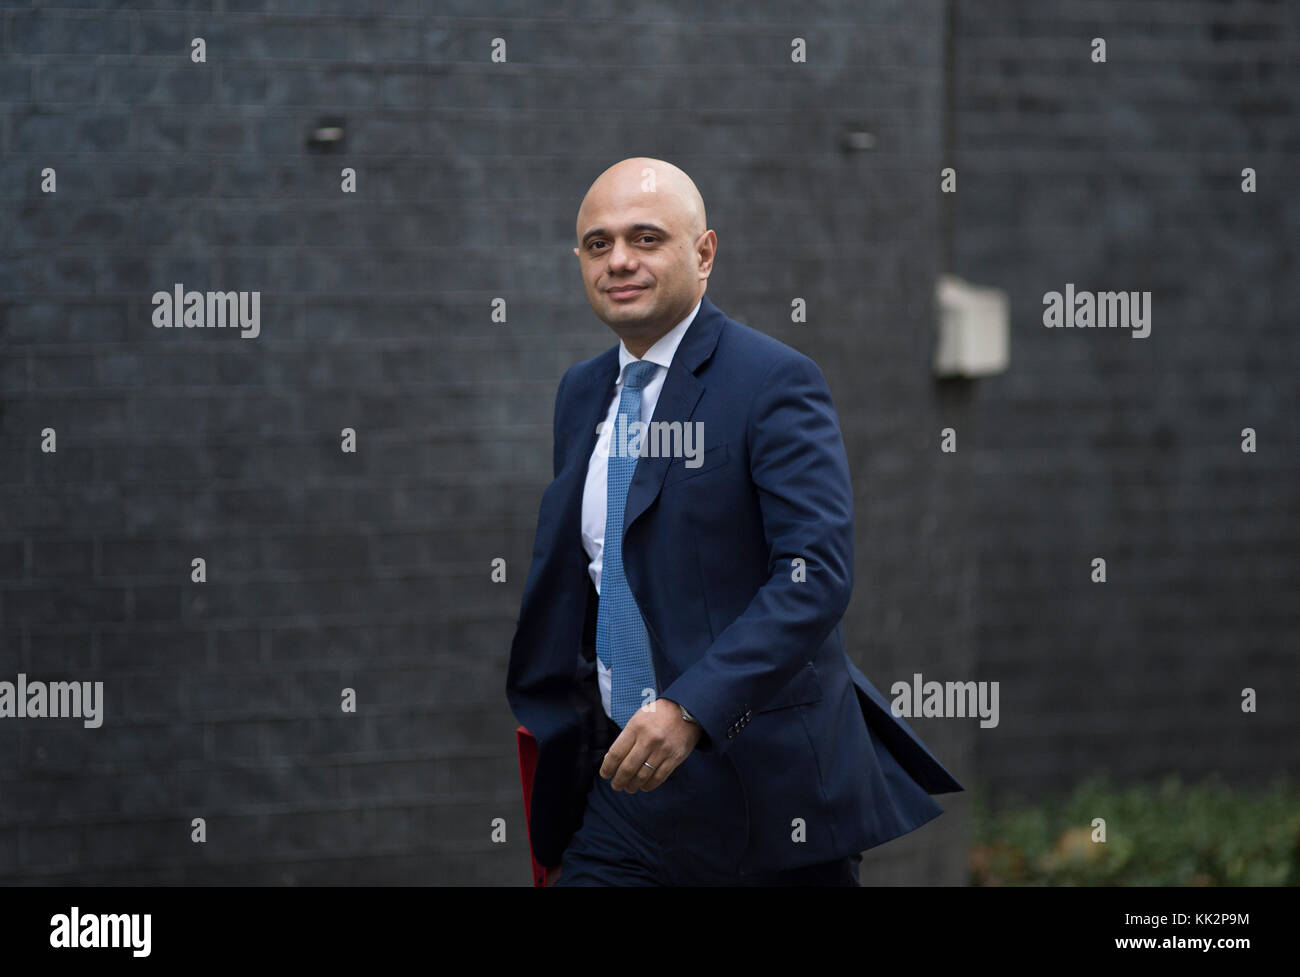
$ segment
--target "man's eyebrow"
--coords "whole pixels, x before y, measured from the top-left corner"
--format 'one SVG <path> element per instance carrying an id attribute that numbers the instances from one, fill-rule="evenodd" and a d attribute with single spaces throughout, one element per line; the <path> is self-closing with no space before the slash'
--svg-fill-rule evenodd
<path id="1" fill-rule="evenodd" d="M 633 225 L 631 229 L 633 232 L 644 231 L 651 231 L 667 237 L 667 232 L 662 228 L 657 225 L 650 223 L 638 223 Z M 582 244 L 585 245 L 590 238 L 598 236 L 605 236 L 609 233 L 603 228 L 595 228 L 588 231 L 582 238 Z"/>

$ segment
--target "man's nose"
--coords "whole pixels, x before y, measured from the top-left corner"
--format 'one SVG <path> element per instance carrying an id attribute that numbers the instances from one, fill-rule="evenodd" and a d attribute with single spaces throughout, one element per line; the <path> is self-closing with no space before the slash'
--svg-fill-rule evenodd
<path id="1" fill-rule="evenodd" d="M 633 263 L 634 260 L 631 249 L 616 239 L 612 244 L 609 262 L 611 268 L 623 268 Z"/>

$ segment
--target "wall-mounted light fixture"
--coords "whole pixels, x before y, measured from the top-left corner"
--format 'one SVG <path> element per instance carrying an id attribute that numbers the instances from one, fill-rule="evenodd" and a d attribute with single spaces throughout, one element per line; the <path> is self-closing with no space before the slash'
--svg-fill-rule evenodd
<path id="1" fill-rule="evenodd" d="M 846 152 L 860 152 L 869 151 L 875 148 L 877 143 L 877 138 L 875 134 L 864 129 L 845 130 L 842 136 L 841 145 L 842 150 Z"/>
<path id="2" fill-rule="evenodd" d="M 325 118 L 318 121 L 316 125 L 309 131 L 307 139 L 308 148 L 317 151 L 330 151 L 342 148 L 345 141 L 345 124 L 343 118 Z"/>

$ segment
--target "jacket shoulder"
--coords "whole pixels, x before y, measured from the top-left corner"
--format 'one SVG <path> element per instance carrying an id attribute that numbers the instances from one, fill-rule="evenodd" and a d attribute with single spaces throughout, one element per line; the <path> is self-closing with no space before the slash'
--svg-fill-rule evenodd
<path id="1" fill-rule="evenodd" d="M 728 369 L 738 369 L 748 376 L 761 377 L 781 365 L 787 368 L 799 366 L 821 372 L 815 361 L 811 357 L 767 334 L 729 317 L 725 317 L 719 337 L 718 349 L 715 356 L 720 356 Z"/>
<path id="2" fill-rule="evenodd" d="M 573 364 L 565 370 L 557 387 L 561 387 L 567 382 L 575 382 L 580 384 L 586 381 L 610 374 L 617 367 L 618 359 L 618 346 L 617 344 L 592 357 Z"/>

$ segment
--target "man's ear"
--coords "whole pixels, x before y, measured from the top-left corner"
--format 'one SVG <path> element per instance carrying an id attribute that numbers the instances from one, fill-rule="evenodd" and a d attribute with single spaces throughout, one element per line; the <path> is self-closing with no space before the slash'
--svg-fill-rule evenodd
<path id="1" fill-rule="evenodd" d="M 578 248 L 576 246 L 573 250 L 573 252 L 575 256 L 579 256 Z"/>
<path id="2" fill-rule="evenodd" d="M 711 269 L 716 258 L 717 246 L 717 239 L 716 234 L 712 229 L 708 229 L 697 241 L 697 256 L 701 258 L 701 264 L 706 278 Z"/>

